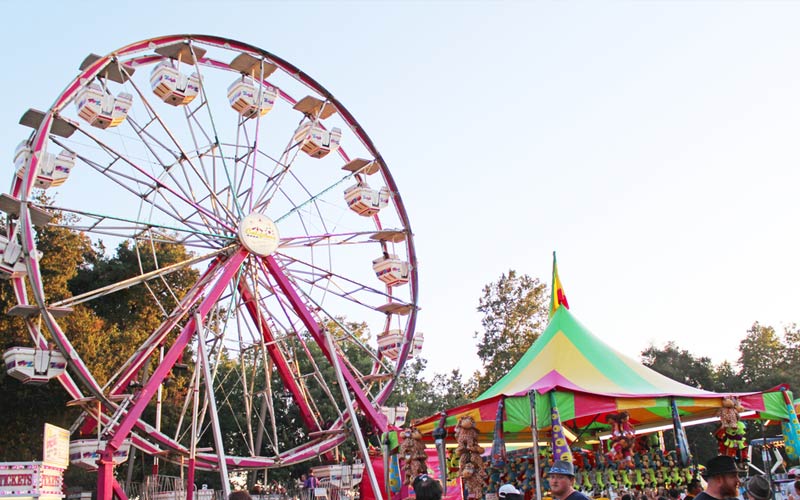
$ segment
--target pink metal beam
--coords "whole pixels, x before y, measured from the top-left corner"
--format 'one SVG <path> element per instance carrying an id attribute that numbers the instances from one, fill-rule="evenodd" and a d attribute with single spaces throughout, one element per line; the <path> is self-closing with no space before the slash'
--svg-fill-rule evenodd
<path id="1" fill-rule="evenodd" d="M 251 290 L 243 280 L 239 280 L 238 288 L 248 312 L 265 340 L 268 354 L 275 364 L 279 374 L 286 387 L 292 394 L 307 429 L 311 431 L 320 431 L 318 424 L 314 418 L 301 388 L 297 383 L 292 373 L 288 363 L 283 353 L 274 341 L 275 337 L 264 317 L 263 311 L 259 310 L 256 300 Z"/>
<path id="2" fill-rule="evenodd" d="M 267 268 L 310 333 L 317 343 L 328 360 L 332 363 L 337 363 L 341 370 L 343 376 L 358 402 L 360 407 L 374 426 L 382 432 L 386 432 L 388 428 L 387 418 L 382 414 L 378 412 L 346 365 L 340 358 L 337 352 L 329 349 L 321 328 L 308 309 L 306 305 L 295 290 L 290 281 L 273 256 L 266 256 L 264 261 Z"/>
<path id="3" fill-rule="evenodd" d="M 115 478 L 113 481 L 113 491 L 119 500 L 128 500 L 128 497 L 119 483 Z"/>
<path id="4" fill-rule="evenodd" d="M 173 344 L 142 390 L 138 395 L 134 404 L 124 417 L 108 442 L 105 449 L 101 454 L 98 473 L 98 500 L 111 500 L 110 487 L 100 483 L 105 481 L 106 476 L 112 477 L 113 463 L 113 454 L 121 445 L 136 424 L 158 388 L 188 344 L 196 329 L 194 317 L 190 317 L 186 324 Z M 204 318 L 225 290 L 245 259 L 249 255 L 246 249 L 240 248 L 221 265 L 221 275 L 202 302 L 198 305 L 198 312 Z"/>

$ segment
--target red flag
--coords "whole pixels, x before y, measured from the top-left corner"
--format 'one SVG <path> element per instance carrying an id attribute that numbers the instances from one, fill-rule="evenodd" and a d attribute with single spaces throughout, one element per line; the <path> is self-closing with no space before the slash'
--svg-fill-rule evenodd
<path id="1" fill-rule="evenodd" d="M 563 306 L 567 309 L 569 309 L 569 305 L 564 291 L 558 275 L 556 257 L 556 253 L 553 252 L 552 283 L 551 301 L 550 306 L 549 317 L 552 318 L 559 306 Z"/>

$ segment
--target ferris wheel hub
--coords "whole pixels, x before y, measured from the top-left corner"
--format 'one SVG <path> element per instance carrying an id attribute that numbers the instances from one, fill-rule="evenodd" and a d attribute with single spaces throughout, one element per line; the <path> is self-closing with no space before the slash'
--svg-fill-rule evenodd
<path id="1" fill-rule="evenodd" d="M 254 212 L 244 217 L 241 221 L 238 227 L 238 237 L 243 246 L 251 253 L 261 256 L 269 256 L 278 248 L 280 241 L 279 233 L 276 225 L 270 218 L 262 214 Z"/>

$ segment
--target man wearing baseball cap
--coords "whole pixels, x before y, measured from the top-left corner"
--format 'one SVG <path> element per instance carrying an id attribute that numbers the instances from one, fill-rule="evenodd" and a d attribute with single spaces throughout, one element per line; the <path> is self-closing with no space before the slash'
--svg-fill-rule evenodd
<path id="1" fill-rule="evenodd" d="M 728 456 L 718 456 L 709 460 L 703 475 L 708 484 L 707 488 L 695 497 L 695 500 L 721 500 L 738 496 L 738 489 L 740 484 L 737 467 L 733 458 Z"/>
<path id="2" fill-rule="evenodd" d="M 517 489 L 514 485 L 510 484 L 504 484 L 499 488 L 498 493 L 498 498 L 505 500 L 523 500 L 524 496 L 521 491 Z"/>
<path id="3" fill-rule="evenodd" d="M 575 476 L 573 463 L 559 460 L 553 463 L 547 474 L 551 494 L 554 500 L 589 500 L 587 496 L 580 492 L 574 489 Z"/>

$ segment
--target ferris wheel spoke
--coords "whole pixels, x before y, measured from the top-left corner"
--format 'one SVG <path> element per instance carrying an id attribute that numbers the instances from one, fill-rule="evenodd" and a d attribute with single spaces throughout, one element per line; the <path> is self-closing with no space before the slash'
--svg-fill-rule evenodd
<path id="1" fill-rule="evenodd" d="M 313 235 L 294 236 L 282 237 L 280 247 L 282 249 L 322 246 L 325 247 L 343 245 L 361 245 L 365 244 L 374 245 L 378 245 L 385 234 L 390 233 L 404 238 L 404 231 L 400 230 L 371 230 L 369 231 L 360 231 L 337 233 L 325 233 Z"/>
<path id="2" fill-rule="evenodd" d="M 78 154 L 78 158 L 91 166 L 98 172 L 141 199 L 143 203 L 152 206 L 173 219 L 185 223 L 196 214 L 207 217 L 213 220 L 216 226 L 232 232 L 232 227 L 225 221 L 218 218 L 211 212 L 157 178 L 154 174 L 147 172 L 145 168 L 133 159 L 126 156 L 87 131 L 83 126 L 79 130 L 102 149 L 112 159 L 106 166 L 86 156 Z M 191 211 L 188 216 L 180 215 L 181 211 L 173 201 L 173 197 Z M 125 173 L 114 167 L 119 163 L 132 168 L 132 174 Z M 165 206 L 155 200 L 156 196 L 160 197 Z M 132 183 L 141 189 L 135 189 L 127 183 Z M 60 145 L 62 141 L 53 141 Z"/>
<path id="3" fill-rule="evenodd" d="M 189 259 L 163 267 L 114 283 L 51 304 L 52 307 L 70 307 L 96 299 L 149 281 L 162 278 L 172 273 L 190 268 L 192 266 L 213 258 L 230 251 L 235 245 L 230 246 L 202 255 L 193 257 Z"/>
<path id="4" fill-rule="evenodd" d="M 380 290 L 336 273 L 330 270 L 296 258 L 284 253 L 277 254 L 284 267 L 294 280 L 300 281 L 327 293 L 331 293 L 361 306 L 377 310 L 378 306 L 383 304 L 374 305 L 375 297 L 401 305 L 412 306 L 412 304 L 396 297 L 384 290 Z"/>
<path id="5" fill-rule="evenodd" d="M 157 156 L 155 151 L 149 142 L 152 141 L 159 145 L 172 156 L 170 163 L 160 162 L 166 174 L 171 177 L 175 184 L 180 189 L 185 197 L 194 200 L 193 180 L 199 181 L 204 189 L 210 196 L 214 196 L 214 191 L 208 183 L 203 171 L 196 166 L 192 160 L 194 156 L 189 154 L 189 150 L 183 146 L 177 136 L 170 128 L 147 97 L 132 80 L 129 81 L 141 99 L 152 119 L 147 125 L 158 123 L 176 149 L 175 151 L 155 138 L 154 134 L 146 133 L 145 129 L 137 126 L 136 121 L 130 118 L 130 125 L 141 138 L 143 142 L 153 154 Z M 239 218 L 227 210 L 224 204 L 217 203 L 213 205 L 225 213 L 215 213 L 220 218 L 226 217 L 230 220 L 235 220 Z M 180 167 L 185 183 L 185 189 L 183 188 L 184 184 L 173 177 L 172 170 L 175 165 Z M 188 176 L 184 166 L 186 162 L 194 175 Z M 191 129 L 191 122 L 187 122 L 189 127 Z"/>
<path id="6" fill-rule="evenodd" d="M 227 234 L 211 232 L 204 228 L 195 230 L 189 227 L 184 227 L 155 223 L 148 220 L 139 220 L 66 207 L 54 205 L 41 205 L 42 209 L 63 214 L 76 216 L 77 222 L 65 223 L 51 222 L 51 226 L 65 228 L 80 232 L 102 235 L 106 235 L 137 240 L 143 238 L 144 233 L 148 232 L 152 233 L 148 237 L 156 241 L 177 244 L 192 247 L 218 247 L 214 242 L 235 240 L 234 236 Z M 159 231 L 157 235 L 153 236 L 153 231 Z"/>

